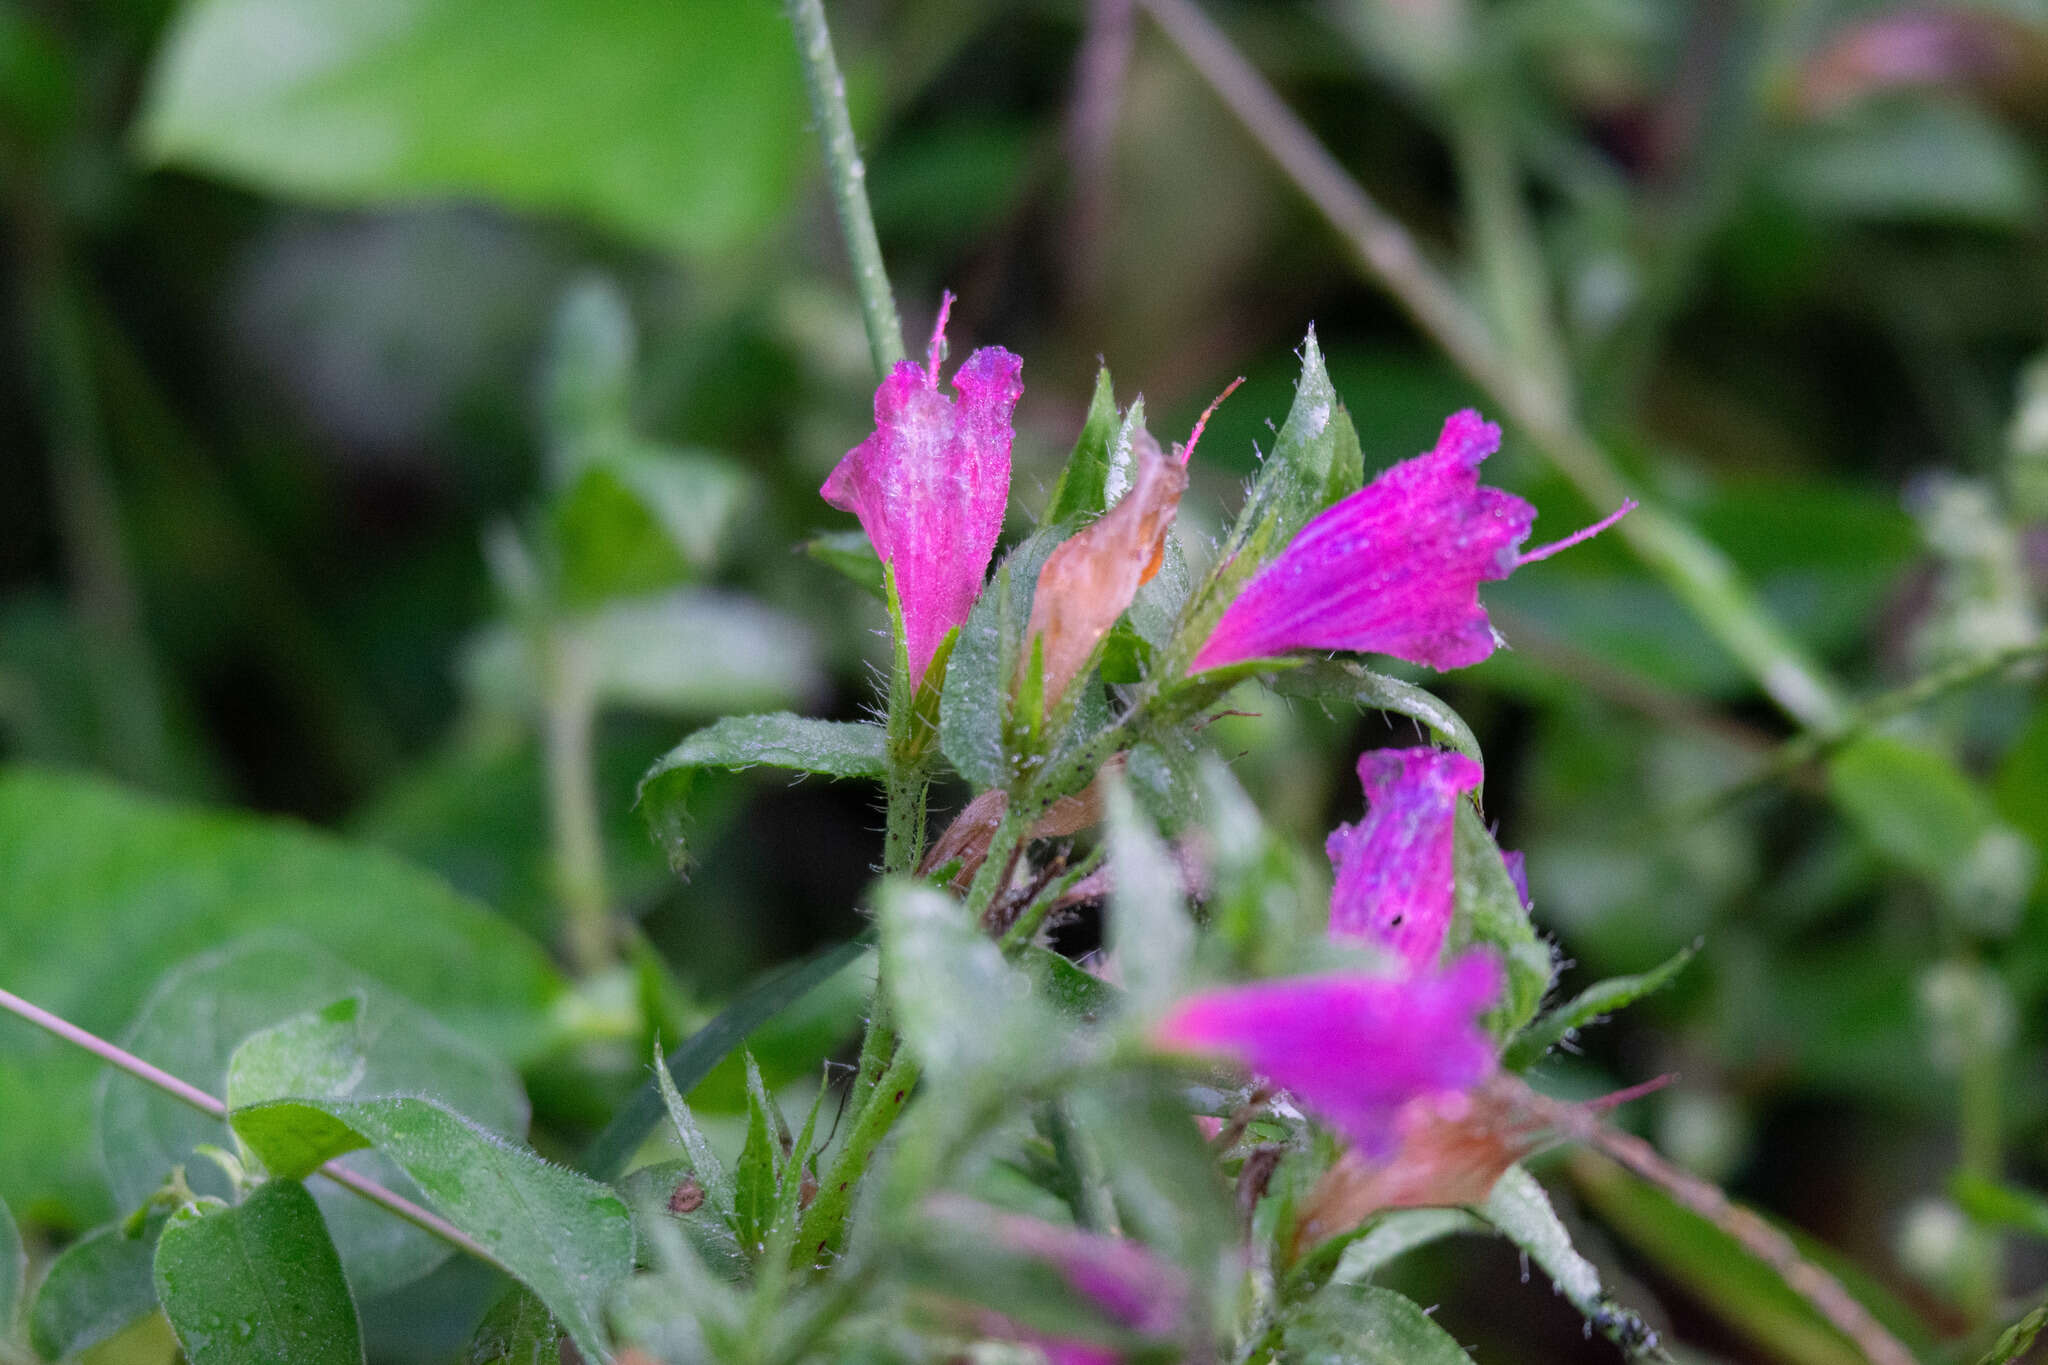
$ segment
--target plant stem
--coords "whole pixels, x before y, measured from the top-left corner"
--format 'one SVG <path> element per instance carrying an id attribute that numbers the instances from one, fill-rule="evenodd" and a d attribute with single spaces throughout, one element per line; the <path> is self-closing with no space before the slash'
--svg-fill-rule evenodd
<path id="1" fill-rule="evenodd" d="M 924 853 L 929 772 L 921 763 L 909 764 L 899 762 L 892 753 L 886 784 L 886 813 L 884 867 L 886 873 L 908 873 L 917 867 Z"/>
<path id="2" fill-rule="evenodd" d="M 900 323 L 874 225 L 865 186 L 865 170 L 848 112 L 844 79 L 838 67 L 821 0 L 786 0 L 786 10 L 796 35 L 803 76 L 831 180 L 836 213 L 848 249 L 872 358 L 879 381 L 896 362 L 906 359 Z"/>
<path id="3" fill-rule="evenodd" d="M 1569 395 L 1501 349 L 1483 320 L 1472 312 L 1449 279 L 1429 262 L 1407 229 L 1374 201 L 1206 16 L 1189 0 L 1138 0 L 1267 153 L 1353 249 L 1366 274 L 1386 289 L 1420 327 L 1534 442 L 1595 508 L 1611 508 L 1632 494 L 1629 483 L 1573 414 Z M 1683 521 L 1645 504 L 1617 525 L 1617 534 L 1675 591 L 1783 711 L 1815 730 L 1830 731 L 1840 723 L 1843 707 L 1834 685 L 1777 624 L 1722 553 Z"/>
<path id="4" fill-rule="evenodd" d="M 587 666 L 573 639 L 559 621 L 550 621 L 536 633 L 543 653 L 544 697 L 543 731 L 554 879 L 565 912 L 564 947 L 577 976 L 587 979 L 609 968 L 616 960 L 616 945 L 609 907 L 599 809 L 595 785 L 593 733 L 597 710 Z"/>
<path id="5" fill-rule="evenodd" d="M 899 1052 L 867 1096 L 842 1147 L 819 1186 L 819 1193 L 799 1226 L 797 1245 L 798 1252 L 813 1263 L 838 1247 L 857 1186 L 875 1150 L 900 1113 L 921 1072 L 917 1062 Z"/>
<path id="6" fill-rule="evenodd" d="M 7 1011 L 215 1119 L 226 1121 L 229 1114 L 223 1101 L 86 1030 L 1 988 L 0 1008 Z M 509 1274 L 513 1273 L 488 1250 L 446 1220 L 377 1183 L 331 1161 L 318 1168 L 318 1173 L 460 1250 Z"/>
<path id="7" fill-rule="evenodd" d="M 2001 1092 L 2005 1071 L 2003 1050 L 1993 1044 L 1973 1048 L 1963 1060 L 1960 1079 L 1959 1142 L 1958 1171 L 1990 1185 L 2002 1176 L 2002 1111 Z M 2002 1234 L 1995 1228 L 1973 1223 L 1966 1240 L 1967 1273 L 1963 1281 L 1961 1304 L 1974 1326 L 1986 1325 L 1996 1311 L 2003 1281 Z"/>

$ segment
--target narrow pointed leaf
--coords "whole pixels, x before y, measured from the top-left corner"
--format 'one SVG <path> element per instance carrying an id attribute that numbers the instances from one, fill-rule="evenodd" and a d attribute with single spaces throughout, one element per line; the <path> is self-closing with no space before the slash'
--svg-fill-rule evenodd
<path id="1" fill-rule="evenodd" d="M 1496 1183 L 1478 1214 L 1517 1246 L 1549 1276 L 1557 1291 L 1583 1315 L 1589 1324 L 1632 1361 L 1659 1359 L 1658 1336 L 1636 1312 L 1617 1305 L 1605 1290 L 1596 1267 L 1577 1251 L 1539 1181 L 1519 1164 L 1508 1169 Z"/>
<path id="2" fill-rule="evenodd" d="M 188 1205 L 169 1218 L 156 1248 L 153 1271 L 155 1289 L 190 1365 L 261 1365 L 288 1360 L 297 1365 L 360 1365 L 363 1352 L 357 1311 L 338 1256 L 317 1204 L 298 1180 L 272 1180 L 235 1206 Z"/>
<path id="3" fill-rule="evenodd" d="M 1109 505 L 1107 490 L 1119 422 L 1110 373 L 1106 367 L 1099 369 L 1091 402 L 1075 445 L 1055 487 L 1042 521 L 1051 524 L 1077 516 L 1100 514 Z"/>
<path id="4" fill-rule="evenodd" d="M 1687 947 L 1648 972 L 1611 978 L 1592 984 L 1568 1002 L 1545 1013 L 1516 1036 L 1503 1053 L 1502 1064 L 1515 1071 L 1527 1068 L 1543 1058 L 1552 1048 L 1579 1029 L 1664 988 L 1679 975 L 1698 950 L 1696 945 Z"/>

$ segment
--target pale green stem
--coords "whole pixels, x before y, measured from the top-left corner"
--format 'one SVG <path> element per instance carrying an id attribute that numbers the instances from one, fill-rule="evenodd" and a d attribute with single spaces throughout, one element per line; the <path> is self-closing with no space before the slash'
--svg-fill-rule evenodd
<path id="1" fill-rule="evenodd" d="M 900 323 L 874 225 L 865 185 L 866 173 L 848 113 L 844 78 L 837 63 L 821 0 L 786 0 L 786 10 L 795 31 L 804 80 L 830 177 L 836 213 L 847 245 L 877 379 L 884 378 L 892 365 L 906 358 Z"/>
<path id="2" fill-rule="evenodd" d="M 2003 1052 L 1993 1045 L 1974 1048 L 1964 1060 L 1960 1077 L 1959 1170 L 1990 1184 L 2002 1179 L 2002 1088 L 2005 1070 Z M 2002 1233 L 1995 1227 L 1972 1225 L 1966 1246 L 1967 1268 L 1961 1295 L 1963 1308 L 1975 1326 L 1987 1325 L 1997 1310 L 2003 1282 Z"/>
<path id="3" fill-rule="evenodd" d="M 223 1101 L 82 1028 L 1 988 L 0 1007 L 212 1118 L 225 1122 L 229 1116 Z M 483 1246 L 444 1219 L 363 1176 L 332 1161 L 318 1168 L 318 1173 L 458 1249 L 511 1275 L 512 1271 Z"/>
<path id="4" fill-rule="evenodd" d="M 1445 276 L 1429 261 L 1406 228 L 1373 200 L 1225 37 L 1189 0 L 1139 0 L 1174 44 L 1356 254 L 1361 266 L 1544 453 L 1590 504 L 1605 511 L 1632 494 L 1627 480 L 1575 417 L 1568 397 L 1503 349 Z M 1780 627 L 1723 554 L 1683 522 L 1645 505 L 1619 523 L 1617 534 L 1666 582 L 1785 712 L 1809 727 L 1828 732 L 1840 723 L 1843 707 L 1835 686 Z"/>
<path id="5" fill-rule="evenodd" d="M 570 963 L 579 976 L 587 978 L 607 969 L 616 962 L 616 942 L 607 893 L 600 814 L 595 785 L 593 734 L 598 710 L 587 664 L 575 641 L 560 622 L 551 622 L 539 631 L 544 687 L 543 734 L 554 878 L 564 913 L 564 944 Z"/>

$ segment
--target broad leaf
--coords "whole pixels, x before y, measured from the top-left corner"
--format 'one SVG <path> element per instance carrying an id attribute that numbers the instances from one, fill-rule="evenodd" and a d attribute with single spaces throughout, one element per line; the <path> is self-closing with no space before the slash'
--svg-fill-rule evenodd
<path id="1" fill-rule="evenodd" d="M 899 877 L 881 882 L 874 895 L 880 914 L 882 977 L 891 991 L 891 1005 L 904 1042 L 935 1079 L 952 1080 L 977 1074 L 1017 1076 L 1058 1047 L 1063 1030 L 1033 995 L 1029 977 L 1006 962 L 998 946 L 966 919 L 962 906 L 946 894 Z"/>
<path id="2" fill-rule="evenodd" d="M 99 1228 L 74 1243 L 55 1259 L 38 1289 L 29 1312 L 29 1341 L 37 1353 L 49 1361 L 62 1360 L 114 1336 L 157 1308 L 151 1270 L 156 1236 L 164 1221 L 159 1216 L 133 1237 L 121 1224 Z"/>
<path id="3" fill-rule="evenodd" d="M 739 769 L 764 765 L 834 777 L 881 779 L 887 772 L 886 731 L 877 724 L 812 719 L 784 713 L 728 717 L 694 733 L 656 762 L 641 780 L 637 800 L 653 834 L 679 871 L 688 865 L 684 841 L 690 785 L 699 769 Z"/>
<path id="4" fill-rule="evenodd" d="M 1116 450 L 1120 422 L 1110 372 L 1103 366 L 1098 372 L 1091 402 L 1073 449 L 1054 488 L 1042 521 L 1051 525 L 1074 517 L 1100 515 L 1110 504 L 1108 490 L 1113 462 L 1118 452 L 1127 465 L 1130 457 L 1127 433 L 1120 453 Z"/>
<path id="5" fill-rule="evenodd" d="M 349 996 L 362 1002 L 356 1039 L 363 1070 L 355 1085 L 360 1094 L 428 1094 L 501 1136 L 523 1137 L 528 1115 L 524 1092 L 513 1070 L 447 1029 L 431 1015 L 293 935 L 256 935 L 182 964 L 166 976 L 121 1041 L 127 1050 L 216 1095 L 225 1087 L 230 1057 L 244 1038 L 303 1012 Z M 136 1207 L 181 1164 L 194 1191 L 219 1197 L 231 1195 L 225 1176 L 211 1163 L 193 1156 L 195 1145 L 225 1141 L 221 1124 L 137 1082 L 110 1072 L 99 1094 L 99 1144 L 117 1207 Z M 447 1245 L 324 1180 L 312 1188 L 353 1285 L 366 1299 L 422 1276 L 450 1254 Z M 416 1194 L 401 1170 L 373 1152 L 346 1157 L 345 1164 L 411 1198 Z"/>
<path id="6" fill-rule="evenodd" d="M 1182 993 L 1195 950 L 1195 926 L 1187 911 L 1179 865 L 1137 808 L 1127 783 L 1110 782 L 1105 804 L 1111 883 L 1108 939 L 1119 968 L 1125 1006 L 1140 1018 L 1154 1017 Z"/>
<path id="7" fill-rule="evenodd" d="M 1658 1336 L 1635 1312 L 1617 1305 L 1603 1287 L 1597 1269 L 1577 1251 L 1541 1185 L 1524 1167 L 1511 1166 L 1495 1184 L 1479 1214 L 1517 1246 L 1550 1277 L 1555 1288 L 1583 1315 L 1589 1324 L 1633 1361 L 1659 1359 Z"/>
<path id="8" fill-rule="evenodd" d="M 586 4 L 573 0 L 393 0 L 336 6 L 323 0 L 204 0 L 181 9 L 152 74 L 139 132 L 149 158 L 219 175 L 270 193 L 344 206 L 475 195 L 516 209 L 574 213 L 657 247 L 718 254 L 750 243 L 780 212 L 800 161 L 804 115 L 787 29 L 774 7 L 747 0 L 694 0 L 687 5 Z"/>
<path id="9" fill-rule="evenodd" d="M 1516 1035 L 1503 1053 L 1502 1065 L 1519 1071 L 1540 1061 L 1554 1047 L 1586 1025 L 1614 1013 L 1659 990 L 1676 978 L 1697 952 L 1698 944 L 1685 948 L 1648 972 L 1605 979 L 1586 988 L 1570 1001 L 1547 1012 Z"/>
<path id="10" fill-rule="evenodd" d="M 153 1258 L 155 1290 L 190 1365 L 263 1365 L 288 1360 L 295 1365 L 347 1365 L 364 1360 L 356 1306 L 318 1205 L 297 1180 L 273 1180 L 257 1188 L 242 1204 L 226 1207 L 209 1202 L 187 1205 L 168 1218 Z"/>
<path id="11" fill-rule="evenodd" d="M 526 1287 L 515 1285 L 488 1311 L 463 1356 L 463 1365 L 561 1365 L 561 1330 L 545 1307 Z"/>
<path id="12" fill-rule="evenodd" d="M 551 1165 L 436 1103 L 415 1097 L 350 1098 L 321 1082 L 353 1074 L 354 1022 L 345 1008 L 302 1016 L 256 1036 L 239 1048 L 229 1068 L 230 1119 L 238 1136 L 276 1177 L 301 1177 L 335 1156 L 369 1145 L 391 1159 L 416 1183 L 424 1203 L 481 1244 L 501 1265 L 535 1292 L 587 1356 L 603 1356 L 600 1314 L 604 1298 L 632 1269 L 635 1237 L 624 1202 L 602 1185 Z"/>
<path id="13" fill-rule="evenodd" d="M 1394 1291 L 1364 1284 L 1332 1282 L 1290 1313 L 1283 1326 L 1284 1357 L 1292 1365 L 1471 1365 L 1468 1354 L 1414 1302 Z"/>
<path id="14" fill-rule="evenodd" d="M 1492 947 L 1502 959 L 1506 972 L 1506 988 L 1501 1002 L 1486 1018 L 1495 1038 L 1508 1038 L 1532 1019 L 1551 983 L 1554 967 L 1550 946 L 1537 935 L 1496 844 L 1469 803 L 1460 801 L 1455 832 L 1456 908 L 1446 943 L 1447 958 L 1477 944 Z"/>
<path id="15" fill-rule="evenodd" d="M 650 443 L 626 440 L 585 468 L 552 505 L 553 530 L 561 555 L 564 595 L 571 603 L 590 604 L 610 598 L 655 592 L 710 569 L 716 562 L 728 528 L 754 488 L 744 472 L 728 460 L 708 453 L 672 450 Z"/>
<path id="16" fill-rule="evenodd" d="M 388 853 L 355 847 L 285 822 L 170 807 L 88 779 L 15 768 L 0 779 L 0 984 L 105 1037 L 119 1033 L 153 985 L 176 963 L 258 928 L 289 928 L 381 986 L 414 1001 L 431 1001 L 437 1018 L 492 1055 L 516 1063 L 537 1057 L 551 1042 L 548 1009 L 564 986 L 538 946 L 498 917 Z M 51 1199 L 78 1216 L 109 1207 L 91 1131 L 94 1095 L 106 1069 L 91 1057 L 51 1039 L 0 1047 L 0 1194 L 20 1210 Z"/>
<path id="17" fill-rule="evenodd" d="M 885 570 L 865 532 L 857 530 L 820 533 L 802 544 L 802 549 L 808 557 L 833 570 L 879 599 L 886 600 Z"/>

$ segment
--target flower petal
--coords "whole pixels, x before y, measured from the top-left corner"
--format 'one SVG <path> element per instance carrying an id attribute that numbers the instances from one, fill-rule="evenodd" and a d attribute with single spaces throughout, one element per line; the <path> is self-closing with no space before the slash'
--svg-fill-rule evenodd
<path id="1" fill-rule="evenodd" d="M 1365 940 L 1390 950 L 1413 971 L 1433 965 L 1440 954 L 1455 906 L 1455 822 L 1459 800 L 1481 783 L 1481 766 L 1463 754 L 1424 748 L 1372 750 L 1361 755 L 1356 768 L 1367 799 L 1367 816 L 1356 825 L 1339 825 L 1325 844 L 1335 872 L 1329 929 L 1333 937 Z"/>
<path id="2" fill-rule="evenodd" d="M 1260 982 L 1196 995 L 1185 1000 L 1155 1028 L 1153 1041 L 1169 1049 L 1226 1054 L 1286 1090 L 1372 1156 L 1386 1156 L 1398 1143 L 1398 1118 L 1404 1106 L 1421 1096 L 1466 1092 L 1492 1072 L 1496 1052 L 1477 1019 L 1499 994 L 1503 980 L 1499 964 L 1481 949 L 1465 955 L 1443 971 L 1398 979 L 1348 973 Z"/>
<path id="3" fill-rule="evenodd" d="M 829 504 L 856 515 L 883 563 L 894 565 L 913 683 L 919 683 L 946 632 L 964 621 L 980 592 L 1002 525 L 1009 491 L 1013 408 L 1022 391 L 1020 358 L 997 346 L 976 350 L 954 375 L 957 403 L 939 391 L 936 366 L 944 338 L 935 332 L 929 364 L 900 361 L 875 392 L 875 432 L 846 455 L 820 488 Z"/>
<path id="4" fill-rule="evenodd" d="M 1225 612 L 1193 663 L 1197 672 L 1253 658 L 1312 648 L 1382 653 L 1441 670 L 1474 664 L 1491 654 L 1496 639 L 1477 592 L 1479 582 L 1505 578 L 1517 564 L 1517 549 L 1529 536 L 1535 510 L 1521 498 L 1478 484 L 1477 465 L 1499 446 L 1499 428 L 1466 409 L 1447 420 L 1434 450 L 1394 466 L 1311 520 L 1285 549 L 1250 580 Z"/>

